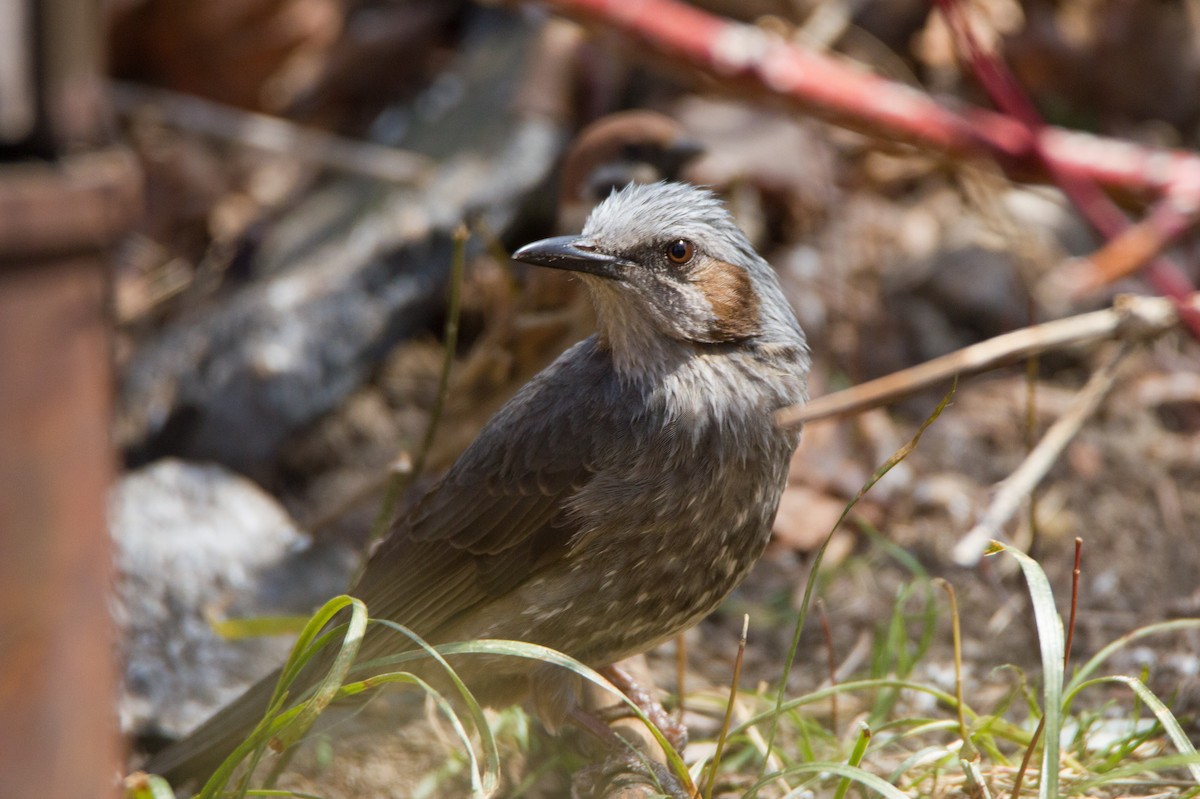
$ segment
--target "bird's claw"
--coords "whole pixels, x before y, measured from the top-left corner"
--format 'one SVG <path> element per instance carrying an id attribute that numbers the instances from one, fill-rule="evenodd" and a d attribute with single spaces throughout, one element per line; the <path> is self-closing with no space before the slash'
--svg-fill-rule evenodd
<path id="1" fill-rule="evenodd" d="M 662 734 L 668 744 L 678 752 L 682 752 L 688 743 L 687 729 L 683 722 L 668 712 L 649 690 L 622 668 L 614 665 L 601 670 L 603 674 L 629 699 Z M 603 709 L 599 715 L 607 722 L 633 715 L 628 707 L 622 704 Z"/>

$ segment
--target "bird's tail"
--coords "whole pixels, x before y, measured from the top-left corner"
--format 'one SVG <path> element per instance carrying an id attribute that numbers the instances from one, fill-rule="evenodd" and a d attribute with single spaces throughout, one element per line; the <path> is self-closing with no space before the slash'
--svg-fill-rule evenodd
<path id="1" fill-rule="evenodd" d="M 142 769 L 147 772 L 160 775 L 176 786 L 196 780 L 207 780 L 227 757 L 245 740 L 264 717 L 281 673 L 277 670 L 249 688 L 238 698 L 218 711 L 192 733 L 151 757 Z"/>

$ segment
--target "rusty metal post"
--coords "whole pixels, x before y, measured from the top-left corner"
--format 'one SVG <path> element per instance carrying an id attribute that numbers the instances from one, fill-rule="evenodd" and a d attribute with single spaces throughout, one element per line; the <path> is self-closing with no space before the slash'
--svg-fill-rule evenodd
<path id="1" fill-rule="evenodd" d="M 136 164 L 125 152 L 100 146 L 105 130 L 98 53 L 102 32 L 98 3 L 85 0 L 1 0 L 0 5 L 0 797 L 56 797 L 86 799 L 117 796 L 122 765 L 115 713 L 116 663 L 109 604 L 111 568 L 104 503 L 114 468 L 109 433 L 111 391 L 107 253 L 140 211 L 140 180 Z"/>

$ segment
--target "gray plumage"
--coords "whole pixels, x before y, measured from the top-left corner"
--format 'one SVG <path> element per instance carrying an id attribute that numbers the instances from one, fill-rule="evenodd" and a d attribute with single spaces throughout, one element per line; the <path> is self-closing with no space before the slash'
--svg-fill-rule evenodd
<path id="1" fill-rule="evenodd" d="M 599 668 L 656 645 L 709 614 L 746 574 L 764 549 L 799 433 L 776 427 L 772 411 L 804 400 L 808 361 L 805 340 L 771 270 L 711 192 L 680 184 L 661 183 L 616 191 L 593 211 L 580 237 L 552 239 L 521 248 L 515 259 L 580 272 L 597 307 L 597 334 L 575 345 L 526 385 L 490 422 L 439 483 L 397 525 L 377 549 L 353 594 L 364 600 L 372 616 L 397 620 L 434 644 L 476 638 L 510 638 L 544 644 Z M 483 702 L 495 704 L 518 701 L 533 690 L 537 707 L 552 723 L 561 721 L 574 698 L 554 670 L 519 659 L 491 660 L 463 657 L 455 664 Z M 266 689 L 258 687 L 202 729 L 149 763 L 149 769 L 178 778 L 215 765 L 264 710 Z M 372 626 L 360 656 L 367 659 L 412 646 L 395 634 Z"/>

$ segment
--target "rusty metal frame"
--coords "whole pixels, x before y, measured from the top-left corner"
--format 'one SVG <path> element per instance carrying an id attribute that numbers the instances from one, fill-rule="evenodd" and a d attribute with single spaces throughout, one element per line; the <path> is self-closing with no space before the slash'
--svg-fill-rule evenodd
<path id="1" fill-rule="evenodd" d="M 115 707 L 116 657 L 109 605 L 111 558 L 105 515 L 106 497 L 115 466 L 110 440 L 111 360 L 108 254 L 141 212 L 140 176 L 136 161 L 124 151 L 101 144 L 109 133 L 102 95 L 100 3 L 83 0 L 10 0 L 0 4 L 0 29 L 22 37 L 16 73 L 8 73 L 0 94 L 21 104 L 0 126 L 0 796 L 117 797 L 122 763 Z"/>

